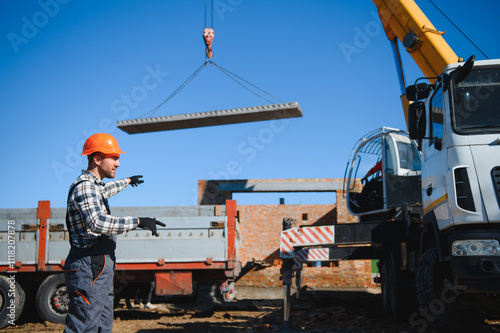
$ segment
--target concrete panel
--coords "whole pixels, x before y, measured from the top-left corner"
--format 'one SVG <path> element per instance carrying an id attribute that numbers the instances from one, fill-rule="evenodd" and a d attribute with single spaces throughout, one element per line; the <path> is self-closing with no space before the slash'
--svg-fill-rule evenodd
<path id="1" fill-rule="evenodd" d="M 331 192 L 338 191 L 343 189 L 343 180 L 338 179 L 336 180 L 331 180 L 327 181 L 323 180 L 312 180 L 304 181 L 299 180 L 273 181 L 274 180 L 264 181 L 261 180 L 257 181 L 248 180 L 239 182 L 235 181 L 226 182 L 218 180 L 219 190 L 225 192 Z"/>
<path id="2" fill-rule="evenodd" d="M 151 132 L 191 128 L 230 124 L 250 122 L 277 119 L 300 117 L 302 116 L 302 110 L 297 102 L 286 103 L 249 107 L 186 114 L 147 118 L 118 121 L 117 127 L 130 134 L 144 133 Z"/>

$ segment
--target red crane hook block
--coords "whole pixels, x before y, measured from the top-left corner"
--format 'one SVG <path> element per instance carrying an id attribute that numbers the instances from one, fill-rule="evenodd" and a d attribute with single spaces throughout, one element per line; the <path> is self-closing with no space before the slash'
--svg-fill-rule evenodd
<path id="1" fill-rule="evenodd" d="M 211 46 L 214 36 L 214 30 L 211 28 L 205 28 L 203 32 L 203 36 L 205 41 L 206 49 L 206 53 L 207 57 L 211 59 L 213 55 L 212 49 Z"/>

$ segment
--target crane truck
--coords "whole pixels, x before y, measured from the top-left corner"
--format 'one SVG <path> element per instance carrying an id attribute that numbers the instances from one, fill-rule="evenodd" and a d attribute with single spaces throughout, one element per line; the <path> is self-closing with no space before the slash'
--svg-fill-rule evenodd
<path id="1" fill-rule="evenodd" d="M 358 217 L 359 222 L 333 225 L 328 230 L 329 238 L 312 244 L 300 241 L 314 232 L 314 227 L 283 229 L 281 236 L 281 257 L 297 259 L 304 250 L 317 251 L 318 246 L 329 248 L 329 259 L 378 259 L 382 299 L 385 309 L 395 318 L 406 320 L 421 333 L 432 327 L 439 332 L 477 332 L 484 320 L 500 314 L 500 112 L 500 61 L 459 58 L 413 0 L 373 0 L 394 53 L 401 90 L 401 99 L 408 131 L 384 127 L 373 131 L 362 137 L 355 145 L 348 162 L 344 186 L 346 205 L 350 213 Z M 401 42 L 425 76 L 406 86 L 399 47 Z M 291 280 L 284 278 L 285 291 Z"/>
<path id="2" fill-rule="evenodd" d="M 474 55 L 466 61 L 458 57 L 418 7 L 412 0 L 373 0 L 387 35 L 393 46 L 400 82 L 408 132 L 385 128 L 372 132 L 356 145 L 349 162 L 346 190 L 346 202 L 351 213 L 359 217 L 360 222 L 379 222 L 379 228 L 373 228 L 372 237 L 379 263 L 383 304 L 394 316 L 409 315 L 408 321 L 421 331 L 431 325 L 440 332 L 476 332 L 486 317 L 500 315 L 500 115 L 497 110 L 500 103 L 500 60 L 475 61 Z M 425 75 L 413 85 L 406 86 L 398 44 L 399 40 Z"/>

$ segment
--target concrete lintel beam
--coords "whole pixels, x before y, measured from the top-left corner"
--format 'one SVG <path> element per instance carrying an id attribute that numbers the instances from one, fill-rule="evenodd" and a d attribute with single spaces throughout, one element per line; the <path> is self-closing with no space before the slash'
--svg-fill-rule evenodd
<path id="1" fill-rule="evenodd" d="M 250 122 L 298 117 L 302 117 L 302 110 L 297 102 L 292 102 L 288 103 L 274 104 L 259 106 L 220 110 L 186 114 L 147 118 L 118 121 L 117 127 L 130 134 L 192 128 Z"/>
<path id="2" fill-rule="evenodd" d="M 339 179 L 340 180 L 322 181 L 318 180 L 318 181 L 273 181 L 268 182 L 258 181 L 259 182 L 252 181 L 230 182 L 225 183 L 220 181 L 219 186 L 219 190 L 223 192 L 334 192 L 343 190 L 343 180 Z"/>

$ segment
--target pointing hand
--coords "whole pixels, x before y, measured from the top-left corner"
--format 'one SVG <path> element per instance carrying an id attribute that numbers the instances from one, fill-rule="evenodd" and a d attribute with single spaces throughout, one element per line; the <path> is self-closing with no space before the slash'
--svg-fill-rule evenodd
<path id="1" fill-rule="evenodd" d="M 130 185 L 134 187 L 135 187 L 144 182 L 145 181 L 138 179 L 144 177 L 141 175 L 137 175 L 135 176 L 129 177 L 130 181 Z"/>

